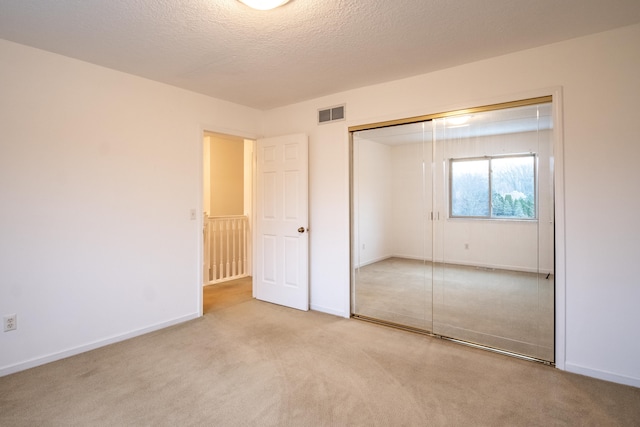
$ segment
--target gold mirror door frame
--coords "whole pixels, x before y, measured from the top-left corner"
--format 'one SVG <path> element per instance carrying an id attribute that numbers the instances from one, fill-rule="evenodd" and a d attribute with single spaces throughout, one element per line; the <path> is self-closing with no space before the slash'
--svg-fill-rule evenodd
<path id="1" fill-rule="evenodd" d="M 352 315 L 358 318 L 450 338 L 550 363 L 554 362 L 554 290 L 553 122 L 550 96 L 354 127 L 350 127 L 352 211 Z M 520 173 L 521 178 L 508 177 Z"/>

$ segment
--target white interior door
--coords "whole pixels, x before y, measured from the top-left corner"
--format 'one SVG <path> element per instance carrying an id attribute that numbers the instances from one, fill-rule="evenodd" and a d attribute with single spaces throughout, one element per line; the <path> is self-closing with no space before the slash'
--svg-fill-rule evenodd
<path id="1" fill-rule="evenodd" d="M 306 134 L 298 134 L 257 140 L 257 176 L 256 267 L 254 278 L 257 299 L 306 311 L 309 307 L 308 264 L 309 243 L 308 226 L 308 140 Z"/>

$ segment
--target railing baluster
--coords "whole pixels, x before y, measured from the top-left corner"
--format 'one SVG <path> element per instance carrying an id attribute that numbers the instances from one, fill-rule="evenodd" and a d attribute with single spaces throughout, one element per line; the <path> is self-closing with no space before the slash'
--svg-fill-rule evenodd
<path id="1" fill-rule="evenodd" d="M 233 242 L 232 247 L 233 259 L 232 266 L 233 276 L 237 276 L 237 257 L 236 253 L 237 237 L 237 219 L 234 219 L 232 229 L 233 227 Z"/>
<path id="2" fill-rule="evenodd" d="M 244 216 L 234 216 L 232 217 L 205 217 L 203 239 L 204 237 L 204 284 L 211 284 L 247 276 L 249 273 L 247 267 L 247 258 L 249 241 L 248 218 Z"/>
<path id="3" fill-rule="evenodd" d="M 224 275 L 223 253 L 223 245 L 222 224 L 224 224 L 220 221 L 217 221 L 218 228 L 219 232 L 218 234 L 219 248 L 218 258 L 219 264 L 219 269 L 217 279 L 221 279 Z"/>
<path id="4" fill-rule="evenodd" d="M 241 274 L 243 275 L 247 274 L 246 268 L 247 269 L 246 263 L 247 261 L 246 257 L 247 249 L 247 230 L 246 232 L 247 226 L 247 220 L 249 220 L 245 217 L 242 221 L 242 260 L 241 258 L 242 265 Z"/>
<path id="5" fill-rule="evenodd" d="M 225 220 L 225 228 L 226 234 L 225 232 L 226 242 L 226 260 L 225 258 L 226 264 L 226 271 L 225 278 L 226 278 L 230 276 L 229 266 L 230 268 L 229 259 L 229 220 Z"/>
<path id="6" fill-rule="evenodd" d="M 203 237 L 204 241 L 203 250 L 203 279 L 204 283 L 210 282 L 209 271 L 209 247 L 208 243 L 210 239 L 208 232 L 208 220 L 205 214 L 203 224 Z"/>
<path id="7" fill-rule="evenodd" d="M 216 223 L 210 220 L 209 223 L 209 233 L 212 235 L 209 239 L 210 248 L 211 252 L 211 260 L 209 261 L 211 265 L 211 277 L 210 282 L 215 281 L 218 277 L 218 266 L 216 263 L 217 256 L 216 245 L 216 235 L 218 234 L 216 230 Z"/>

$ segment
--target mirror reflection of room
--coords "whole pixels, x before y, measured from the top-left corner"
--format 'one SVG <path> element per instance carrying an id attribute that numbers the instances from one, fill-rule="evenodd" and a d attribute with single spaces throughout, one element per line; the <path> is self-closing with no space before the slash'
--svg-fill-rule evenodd
<path id="1" fill-rule="evenodd" d="M 353 133 L 353 262 L 352 311 L 355 316 L 419 330 L 551 362 L 554 357 L 554 271 L 553 130 L 551 102 L 537 102 L 529 105 L 452 115 L 414 123 L 363 130 Z"/>

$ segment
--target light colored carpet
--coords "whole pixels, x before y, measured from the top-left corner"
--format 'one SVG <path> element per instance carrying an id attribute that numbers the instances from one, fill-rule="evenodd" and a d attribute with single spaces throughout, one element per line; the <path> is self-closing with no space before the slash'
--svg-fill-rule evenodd
<path id="1" fill-rule="evenodd" d="M 554 277 L 542 274 L 447 264 L 426 262 L 393 257 L 362 267 L 356 272 L 355 301 L 355 313 L 361 315 L 420 329 L 442 335 L 509 351 L 552 362 L 554 361 Z"/>
<path id="2" fill-rule="evenodd" d="M 248 276 L 243 278 L 204 287 L 203 290 L 203 314 L 205 314 L 248 301 L 252 300 L 252 277 Z"/>
<path id="3" fill-rule="evenodd" d="M 302 312 L 246 298 L 233 297 L 218 295 L 225 303 L 211 307 L 208 314 L 199 319 L 33 369 L 0 378 L 0 426 L 6 426 L 430 426 L 637 426 L 640 419 L 640 389 L 629 387 L 562 372 L 557 369 L 390 328 L 315 312 Z M 247 282 L 244 290 L 232 289 L 232 284 L 211 286 L 208 292 L 247 294 Z"/>

